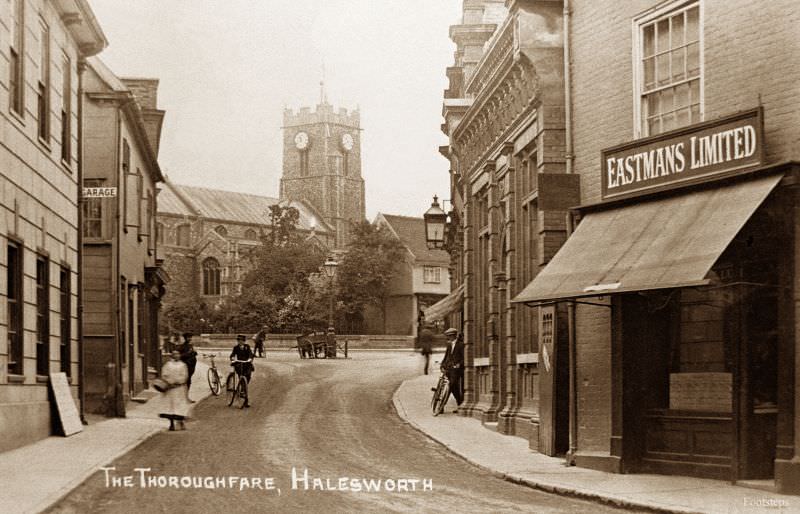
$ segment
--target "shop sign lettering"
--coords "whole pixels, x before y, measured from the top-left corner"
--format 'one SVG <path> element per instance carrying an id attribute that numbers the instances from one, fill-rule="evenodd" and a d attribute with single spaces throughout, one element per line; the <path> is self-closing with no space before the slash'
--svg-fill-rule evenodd
<path id="1" fill-rule="evenodd" d="M 83 198 L 107 198 L 116 197 L 117 193 L 117 187 L 83 187 Z"/>
<path id="2" fill-rule="evenodd" d="M 760 109 L 755 109 L 722 119 L 691 126 L 683 129 L 632 142 L 602 151 L 602 196 L 603 200 L 630 196 L 662 189 L 668 189 L 696 182 L 720 177 L 754 168 L 763 163 L 763 128 Z"/>

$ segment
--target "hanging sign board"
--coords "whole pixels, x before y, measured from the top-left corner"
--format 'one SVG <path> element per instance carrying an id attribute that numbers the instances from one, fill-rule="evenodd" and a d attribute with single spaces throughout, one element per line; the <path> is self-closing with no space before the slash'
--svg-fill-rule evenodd
<path id="1" fill-rule="evenodd" d="M 117 187 L 83 187 L 83 198 L 111 198 L 117 196 Z"/>
<path id="2" fill-rule="evenodd" d="M 761 107 L 724 118 L 694 125 L 681 129 L 627 143 L 601 151 L 601 192 L 603 200 L 634 196 L 645 193 L 672 188 L 731 175 L 756 168 L 762 164 L 764 151 L 762 113 Z"/>
<path id="3" fill-rule="evenodd" d="M 62 372 L 50 373 L 50 382 L 55 400 L 60 422 L 65 436 L 69 436 L 82 431 L 83 427 L 80 417 L 73 398 L 70 391 L 70 387 L 67 378 L 66 373 Z"/>

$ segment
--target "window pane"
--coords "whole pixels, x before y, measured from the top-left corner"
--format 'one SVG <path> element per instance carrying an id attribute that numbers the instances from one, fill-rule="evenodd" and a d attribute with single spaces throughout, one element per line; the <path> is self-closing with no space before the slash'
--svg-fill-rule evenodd
<path id="1" fill-rule="evenodd" d="M 689 97 L 690 91 L 689 89 L 690 87 L 688 83 L 684 83 L 679 85 L 675 87 L 674 103 L 676 110 L 687 106 L 691 103 Z"/>
<path id="2" fill-rule="evenodd" d="M 689 125 L 692 121 L 691 113 L 690 108 L 686 107 L 688 108 L 680 109 L 677 113 L 677 117 L 676 122 L 678 127 Z"/>
<path id="3" fill-rule="evenodd" d="M 655 52 L 655 25 L 649 25 L 643 29 L 644 57 L 652 56 Z"/>
<path id="4" fill-rule="evenodd" d="M 695 7 L 686 11 L 686 40 L 687 42 L 699 40 L 699 7 Z"/>
<path id="5" fill-rule="evenodd" d="M 647 125 L 648 135 L 652 135 L 657 134 L 661 132 L 660 127 L 660 119 L 657 117 L 653 117 L 648 120 Z"/>
<path id="6" fill-rule="evenodd" d="M 657 63 L 657 82 L 659 86 L 669 84 L 670 80 L 669 60 L 670 54 L 664 54 L 656 57 Z"/>
<path id="7" fill-rule="evenodd" d="M 699 91 L 700 84 L 700 80 L 694 80 L 689 82 L 690 92 L 690 103 L 695 104 L 699 104 L 700 100 L 700 89 Z"/>
<path id="8" fill-rule="evenodd" d="M 672 88 L 661 91 L 660 96 L 660 101 L 661 113 L 665 113 L 670 112 L 674 110 L 674 93 Z"/>
<path id="9" fill-rule="evenodd" d="M 692 122 L 697 122 L 701 121 L 700 108 L 699 104 L 694 104 L 691 108 L 691 114 Z"/>
<path id="10" fill-rule="evenodd" d="M 662 118 L 662 132 L 666 132 L 675 128 L 676 128 L 675 123 L 675 117 L 673 113 L 667 113 Z"/>
<path id="11" fill-rule="evenodd" d="M 672 39 L 672 48 L 678 48 L 684 44 L 684 13 L 679 13 L 671 18 L 672 25 L 671 29 Z"/>
<path id="12" fill-rule="evenodd" d="M 687 69 L 688 77 L 694 77 L 699 75 L 699 43 L 693 43 L 687 46 Z"/>
<path id="13" fill-rule="evenodd" d="M 657 25 L 657 52 L 660 53 L 666 51 L 670 49 L 669 40 L 669 19 L 664 19 L 666 20 L 659 21 Z"/>
<path id="14" fill-rule="evenodd" d="M 644 85 L 646 90 L 652 89 L 655 85 L 655 58 L 650 58 L 644 59 Z"/>
<path id="15" fill-rule="evenodd" d="M 682 47 L 672 51 L 672 61 L 671 65 L 672 69 L 672 80 L 673 82 L 682 80 L 686 78 L 685 71 L 685 53 L 686 49 Z"/>

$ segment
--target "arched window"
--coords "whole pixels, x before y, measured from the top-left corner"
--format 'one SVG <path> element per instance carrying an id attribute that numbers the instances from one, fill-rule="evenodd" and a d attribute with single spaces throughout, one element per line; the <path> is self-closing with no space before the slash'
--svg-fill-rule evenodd
<path id="1" fill-rule="evenodd" d="M 165 228 L 164 224 L 159 222 L 160 223 L 156 223 L 156 240 L 158 244 L 164 244 L 164 236 Z"/>
<path id="2" fill-rule="evenodd" d="M 216 259 L 209 257 L 203 261 L 202 265 L 203 271 L 203 295 L 216 296 L 220 294 L 220 268 L 219 263 Z"/>
<path id="3" fill-rule="evenodd" d="M 188 224 L 184 224 L 177 227 L 177 245 L 179 246 L 186 247 L 190 246 L 190 227 Z"/>
<path id="4" fill-rule="evenodd" d="M 215 231 L 221 236 L 225 237 L 228 235 L 228 231 L 227 230 L 224 226 L 220 225 L 215 228 Z"/>
<path id="5" fill-rule="evenodd" d="M 249 229 L 245 232 L 244 236 L 246 239 L 253 240 L 257 240 L 258 236 L 255 230 L 253 229 Z"/>

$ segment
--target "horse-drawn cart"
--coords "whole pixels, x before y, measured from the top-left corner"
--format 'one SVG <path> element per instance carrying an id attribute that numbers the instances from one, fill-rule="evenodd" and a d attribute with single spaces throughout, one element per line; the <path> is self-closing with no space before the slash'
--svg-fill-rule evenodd
<path id="1" fill-rule="evenodd" d="M 301 358 L 337 358 L 338 354 L 342 354 L 344 358 L 348 358 L 348 341 L 346 340 L 342 343 L 337 342 L 334 336 L 330 338 L 324 333 L 313 333 L 304 335 L 297 336 L 297 349 Z"/>

